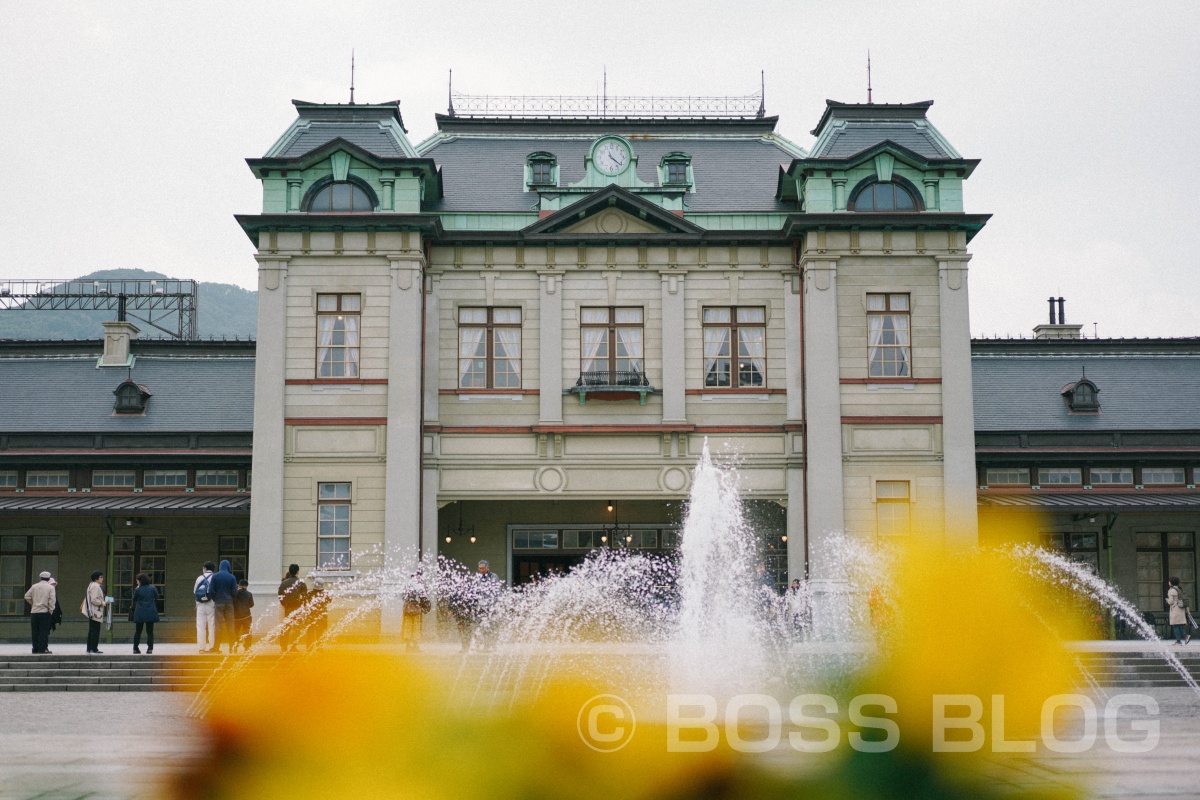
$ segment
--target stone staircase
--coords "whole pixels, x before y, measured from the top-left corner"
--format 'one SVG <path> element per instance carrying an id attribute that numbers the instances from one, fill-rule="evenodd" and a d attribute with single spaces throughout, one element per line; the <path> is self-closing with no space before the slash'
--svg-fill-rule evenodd
<path id="1" fill-rule="evenodd" d="M 1179 674 L 1158 652 L 1118 652 L 1088 653 L 1078 653 L 1078 660 L 1088 671 L 1093 679 L 1103 688 L 1177 688 L 1187 686 Z M 1200 648 L 1195 648 L 1195 652 L 1182 648 L 1171 648 L 1192 677 L 1200 681 Z"/>
<path id="2" fill-rule="evenodd" d="M 0 656 L 0 692 L 101 691 L 198 691 L 221 662 L 221 657 L 202 655 L 38 655 Z"/>
<path id="3" fill-rule="evenodd" d="M 36 655 L 0 655 L 0 692 L 103 691 L 198 691 L 222 663 L 222 657 L 210 655 Z M 1185 687 L 1183 679 L 1157 652 L 1080 652 L 1076 656 L 1100 687 L 1118 689 Z M 1193 651 L 1176 647 L 1174 651 L 1192 676 L 1200 681 L 1200 646 Z M 252 667 L 270 669 L 281 665 L 276 655 L 257 657 Z M 454 670 L 462 672 L 463 666 L 456 657 L 418 656 L 435 663 L 449 659 Z M 1081 680 L 1081 688 L 1091 685 Z"/>

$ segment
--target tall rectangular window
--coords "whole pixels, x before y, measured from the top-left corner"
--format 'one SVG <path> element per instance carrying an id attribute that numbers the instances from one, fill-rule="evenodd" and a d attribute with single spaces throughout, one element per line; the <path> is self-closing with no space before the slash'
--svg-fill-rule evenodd
<path id="1" fill-rule="evenodd" d="M 580 328 L 581 342 L 581 383 L 585 385 L 641 385 L 645 384 L 643 353 L 644 345 L 643 308 L 581 308 Z"/>
<path id="2" fill-rule="evenodd" d="M 358 378 L 359 372 L 361 294 L 317 294 L 317 378 Z"/>
<path id="3" fill-rule="evenodd" d="M 318 483 L 318 492 L 317 567 L 321 569 L 349 569 L 351 564 L 350 539 L 351 485 L 348 481 L 336 483 Z"/>
<path id="4" fill-rule="evenodd" d="M 92 488 L 134 487 L 136 483 L 136 470 L 92 470 Z"/>
<path id="5" fill-rule="evenodd" d="M 765 307 L 720 307 L 703 309 L 702 324 L 703 329 L 705 386 L 716 388 L 756 388 L 765 386 L 765 336 L 766 332 Z"/>
<path id="6" fill-rule="evenodd" d="M 1189 607 L 1194 607 L 1196 600 L 1196 567 L 1195 534 L 1191 532 L 1136 532 L 1135 539 L 1137 558 L 1138 600 L 1139 610 L 1146 612 L 1166 612 L 1167 579 L 1174 576 L 1180 579 L 1180 591 L 1188 601 Z"/>
<path id="7" fill-rule="evenodd" d="M 28 470 L 26 474 L 26 487 L 31 488 L 68 488 L 70 484 L 70 474 L 68 470 Z"/>
<path id="8" fill-rule="evenodd" d="M 0 536 L 0 616 L 19 616 L 25 614 L 26 606 L 24 599 L 25 592 L 34 581 L 34 577 L 47 570 L 56 578 L 60 577 L 58 570 L 59 550 L 61 546 L 61 535 L 53 534 L 32 536 L 12 535 Z"/>
<path id="9" fill-rule="evenodd" d="M 159 613 L 164 612 L 166 580 L 166 561 L 167 539 L 160 536 L 123 536 L 114 537 L 113 573 L 106 588 L 115 600 L 114 614 L 126 614 L 131 606 L 133 592 L 136 587 L 136 575 L 145 572 L 160 594 L 157 603 Z"/>
<path id="10" fill-rule="evenodd" d="M 894 294 L 872 293 L 867 296 L 869 377 L 911 377 L 910 299 L 908 294 Z"/>
<path id="11" fill-rule="evenodd" d="M 219 561 L 229 560 L 231 567 L 231 572 L 239 579 L 246 578 L 248 573 L 248 536 L 242 535 L 222 535 L 219 539 Z"/>
<path id="12" fill-rule="evenodd" d="M 521 308 L 459 308 L 459 387 L 466 389 L 518 389 L 521 385 Z"/>
<path id="13" fill-rule="evenodd" d="M 879 535 L 901 535 L 908 534 L 910 530 L 910 481 L 880 481 L 876 482 L 877 531 Z"/>

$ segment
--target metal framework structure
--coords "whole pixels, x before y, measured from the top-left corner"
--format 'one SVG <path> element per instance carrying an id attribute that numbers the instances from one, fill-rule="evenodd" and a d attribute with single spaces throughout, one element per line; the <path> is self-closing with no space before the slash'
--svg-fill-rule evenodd
<path id="1" fill-rule="evenodd" d="M 612 97 L 605 95 L 583 96 L 508 96 L 470 95 L 450 91 L 448 114 L 453 117 L 468 118 L 504 117 L 509 118 L 561 118 L 680 119 L 684 118 L 751 119 L 762 118 L 765 114 L 764 93 L 742 96 L 704 97 Z"/>
<path id="2" fill-rule="evenodd" d="M 0 311 L 89 310 L 115 310 L 119 321 L 132 317 L 178 339 L 195 339 L 199 338 L 198 319 L 198 283 L 192 280 L 162 279 L 66 280 L 45 279 L 0 280 Z"/>

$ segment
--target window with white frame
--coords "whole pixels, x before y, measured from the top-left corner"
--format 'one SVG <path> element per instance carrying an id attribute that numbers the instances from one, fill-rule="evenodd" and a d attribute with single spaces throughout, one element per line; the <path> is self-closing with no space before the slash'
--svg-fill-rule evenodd
<path id="1" fill-rule="evenodd" d="M 187 470 L 181 469 L 174 469 L 168 470 L 160 469 L 158 470 L 146 470 L 143 474 L 143 486 L 147 488 L 182 487 L 187 487 Z"/>
<path id="2" fill-rule="evenodd" d="M 92 470 L 92 484 L 93 488 L 135 487 L 136 483 L 136 472 L 132 470 Z"/>
<path id="3" fill-rule="evenodd" d="M 68 470 L 28 470 L 26 474 L 26 488 L 66 488 L 70 486 L 70 474 Z"/>
<path id="4" fill-rule="evenodd" d="M 24 593 L 42 571 L 49 571 L 55 578 L 59 576 L 59 552 L 61 545 L 61 536 L 57 534 L 45 535 L 0 535 L 0 616 L 19 616 L 25 613 Z"/>
<path id="5" fill-rule="evenodd" d="M 911 377 L 910 296 L 903 293 L 868 293 L 866 299 L 868 330 L 868 373 L 870 377 Z"/>
<path id="6" fill-rule="evenodd" d="M 709 388 L 765 388 L 765 336 L 766 332 L 765 307 L 710 307 L 703 309 L 702 318 L 704 353 L 704 387 Z"/>
<path id="7" fill-rule="evenodd" d="M 1038 468 L 1038 484 L 1043 486 L 1064 485 L 1080 485 L 1082 481 L 1082 470 L 1078 467 L 1051 467 L 1051 468 Z"/>
<path id="8" fill-rule="evenodd" d="M 236 488 L 238 484 L 238 469 L 205 469 L 196 471 L 195 484 L 197 488 L 205 487 L 214 488 L 218 487 L 225 488 Z"/>
<path id="9" fill-rule="evenodd" d="M 1089 481 L 1092 486 L 1120 485 L 1133 485 L 1133 469 L 1129 467 L 1091 467 L 1089 471 Z"/>
<path id="10" fill-rule="evenodd" d="M 351 565 L 351 483 L 347 482 L 318 483 L 317 567 L 321 569 L 349 569 Z"/>
<path id="11" fill-rule="evenodd" d="M 986 472 L 986 481 L 988 486 L 1022 485 L 1028 486 L 1030 482 L 1030 472 L 1028 468 L 1007 467 L 1003 468 L 988 468 Z"/>
<path id="12" fill-rule="evenodd" d="M 361 294 L 317 294 L 317 378 L 358 378 L 359 372 Z"/>
<path id="13" fill-rule="evenodd" d="M 876 481 L 877 532 L 882 536 L 904 535 L 910 533 L 910 508 L 911 494 L 909 481 L 891 480 Z"/>
<path id="14" fill-rule="evenodd" d="M 18 485 L 18 474 L 16 470 L 0 470 L 0 488 L 16 488 Z"/>
<path id="15" fill-rule="evenodd" d="M 1182 485 L 1185 481 L 1185 470 L 1181 467 L 1142 467 L 1142 485 Z"/>
<path id="16" fill-rule="evenodd" d="M 521 308 L 476 307 L 459 309 L 459 389 L 519 389 L 521 385 Z"/>

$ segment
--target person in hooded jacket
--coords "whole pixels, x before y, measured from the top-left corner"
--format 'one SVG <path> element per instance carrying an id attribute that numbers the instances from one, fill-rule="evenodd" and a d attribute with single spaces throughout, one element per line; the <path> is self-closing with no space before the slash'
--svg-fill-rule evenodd
<path id="1" fill-rule="evenodd" d="M 141 654 L 140 645 L 143 629 L 146 631 L 147 654 L 152 654 L 154 647 L 154 624 L 159 620 L 158 605 L 159 592 L 146 573 L 141 573 L 136 576 L 137 586 L 133 593 L 133 620 L 135 624 L 135 629 L 133 645 L 133 653 Z"/>
<path id="2" fill-rule="evenodd" d="M 214 608 L 216 627 L 214 645 L 211 652 L 220 652 L 222 643 L 227 643 L 232 654 L 235 638 L 234 613 L 234 597 L 238 590 L 237 580 L 231 571 L 231 566 L 229 560 L 222 560 L 219 569 L 211 578 L 210 591 Z"/>
<path id="3" fill-rule="evenodd" d="M 283 610 L 286 625 L 279 638 L 279 644 L 282 651 L 287 652 L 294 649 L 300 623 L 297 611 L 304 605 L 308 592 L 307 585 L 298 575 L 299 565 L 291 564 L 278 589 L 278 597 Z"/>
<path id="4" fill-rule="evenodd" d="M 248 590 L 248 580 L 242 579 L 238 581 L 238 590 L 234 597 L 234 612 L 235 638 L 234 647 L 240 646 L 243 652 L 247 652 L 252 644 L 251 634 L 252 622 L 252 609 L 254 605 L 253 594 Z"/>

